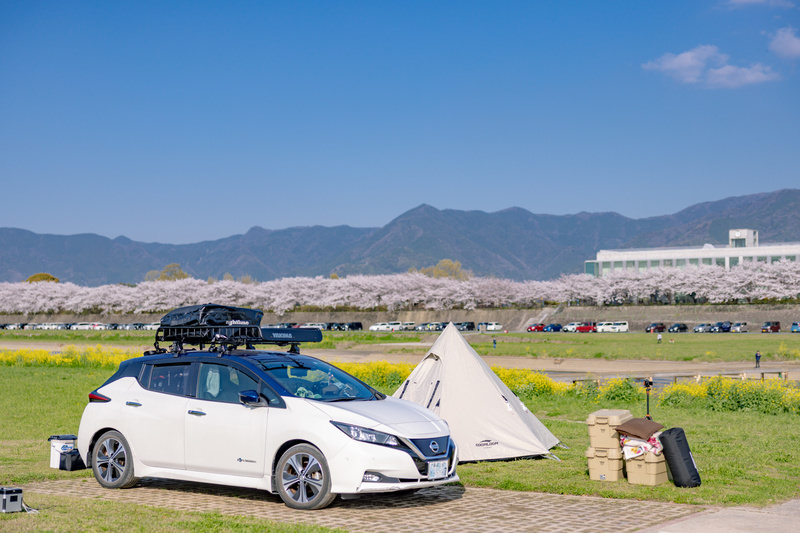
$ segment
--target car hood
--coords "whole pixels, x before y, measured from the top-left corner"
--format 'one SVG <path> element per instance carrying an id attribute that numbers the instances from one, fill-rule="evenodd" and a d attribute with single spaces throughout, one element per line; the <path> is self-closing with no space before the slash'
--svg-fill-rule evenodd
<path id="1" fill-rule="evenodd" d="M 331 403 L 309 400 L 317 408 L 325 413 L 331 420 L 358 425 L 389 433 L 412 437 L 437 436 L 449 433 L 449 429 L 445 421 L 431 411 L 415 403 L 387 396 L 384 400 L 339 402 Z"/>

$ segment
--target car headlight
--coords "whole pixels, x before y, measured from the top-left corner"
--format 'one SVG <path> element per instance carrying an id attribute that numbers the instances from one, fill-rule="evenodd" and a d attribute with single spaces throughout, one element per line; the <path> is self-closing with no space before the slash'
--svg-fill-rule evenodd
<path id="1" fill-rule="evenodd" d="M 396 436 L 389 434 L 354 425 L 337 422 L 330 422 L 350 437 L 358 441 L 373 443 L 381 445 L 397 447 L 400 443 Z"/>

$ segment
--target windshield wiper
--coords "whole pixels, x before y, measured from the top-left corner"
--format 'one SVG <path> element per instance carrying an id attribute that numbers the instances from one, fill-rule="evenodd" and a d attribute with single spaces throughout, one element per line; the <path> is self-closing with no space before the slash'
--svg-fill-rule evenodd
<path id="1" fill-rule="evenodd" d="M 333 402 L 352 401 L 359 400 L 368 400 L 365 398 L 359 397 L 355 396 L 357 397 L 343 397 L 326 400 L 324 400 L 324 401 L 332 403 Z"/>

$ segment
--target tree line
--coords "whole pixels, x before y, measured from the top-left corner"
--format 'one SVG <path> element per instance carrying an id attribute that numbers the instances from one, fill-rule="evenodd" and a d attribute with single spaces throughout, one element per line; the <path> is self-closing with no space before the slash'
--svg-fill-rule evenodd
<path id="1" fill-rule="evenodd" d="M 728 270 L 714 265 L 691 266 L 684 269 L 670 268 L 620 271 L 598 278 L 583 274 L 565 275 L 550 281 L 518 281 L 488 277 L 435 277 L 418 272 L 372 276 L 358 275 L 339 277 L 290 277 L 262 282 L 247 280 L 200 280 L 187 277 L 178 279 L 146 281 L 133 285 L 109 285 L 86 287 L 70 283 L 44 282 L 0 283 L 0 314 L 29 314 L 63 312 L 142 313 L 160 312 L 182 306 L 208 302 L 257 308 L 282 315 L 299 307 L 329 310 L 387 310 L 422 309 L 435 310 L 513 307 L 534 307 L 546 304 L 575 303 L 586 305 L 606 305 L 664 303 L 742 303 L 792 301 L 800 300 L 800 262 L 781 261 L 774 263 L 747 263 Z"/>

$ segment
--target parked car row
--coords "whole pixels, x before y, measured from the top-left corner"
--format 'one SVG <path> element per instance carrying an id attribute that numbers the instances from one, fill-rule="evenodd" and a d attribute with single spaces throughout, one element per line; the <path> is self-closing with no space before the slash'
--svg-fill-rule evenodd
<path id="1" fill-rule="evenodd" d="M 381 322 L 373 324 L 369 327 L 369 331 L 387 331 L 391 332 L 400 331 L 409 331 L 415 329 L 415 323 L 413 322 L 389 321 L 391 322 Z"/>
<path id="2" fill-rule="evenodd" d="M 157 329 L 160 323 L 153 323 L 149 324 L 141 323 L 127 323 L 123 324 L 115 323 L 87 322 L 80 322 L 76 323 L 20 323 L 0 324 L 0 329 L 15 330 L 138 330 Z"/>
<path id="3" fill-rule="evenodd" d="M 449 321 L 439 322 L 426 322 L 419 324 L 412 322 L 406 322 L 394 321 L 392 322 L 381 322 L 373 324 L 369 328 L 370 331 L 442 331 L 450 323 Z M 475 331 L 476 329 L 480 331 L 501 331 L 505 330 L 502 324 L 495 322 L 483 322 L 476 324 L 470 320 L 463 322 L 453 322 L 457 329 L 461 331 Z"/>
<path id="4" fill-rule="evenodd" d="M 572 322 L 563 327 L 560 323 L 552 323 L 546 325 L 542 323 L 533 324 L 527 328 L 527 332 L 557 332 L 561 331 L 568 332 L 598 332 L 601 325 L 604 324 L 613 324 L 611 323 L 604 323 L 598 324 L 594 322 Z M 623 331 L 627 331 L 627 323 L 625 323 L 626 329 Z M 604 331 L 611 331 L 609 328 Z"/>
<path id="5" fill-rule="evenodd" d="M 273 323 L 263 324 L 263 327 L 268 328 L 311 328 L 330 331 L 358 331 L 363 329 L 363 326 L 361 322 L 341 322 L 343 323 L 333 322 L 326 323 L 320 322 L 311 322 L 300 324 L 293 322 L 284 322 L 282 323 Z"/>
<path id="6" fill-rule="evenodd" d="M 615 322 L 571 322 L 564 326 L 557 323 L 546 324 L 536 323 L 525 328 L 529 332 L 629 332 L 629 325 L 627 321 L 617 321 Z M 721 333 L 726 332 L 744 333 L 748 331 L 748 322 L 740 322 L 720 321 L 715 323 L 701 323 L 691 330 L 696 333 L 707 332 Z M 690 328 L 684 323 L 674 323 L 669 326 L 661 322 L 654 322 L 645 327 L 645 333 L 659 333 L 663 332 L 676 333 L 688 332 Z M 761 332 L 780 332 L 780 321 L 767 321 L 762 325 Z M 800 322 L 793 322 L 791 331 L 800 333 Z"/>

